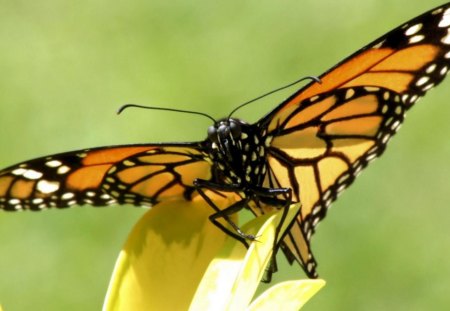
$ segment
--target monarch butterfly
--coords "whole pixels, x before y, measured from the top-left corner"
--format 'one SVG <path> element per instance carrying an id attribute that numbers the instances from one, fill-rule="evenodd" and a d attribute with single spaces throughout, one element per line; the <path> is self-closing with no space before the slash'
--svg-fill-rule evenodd
<path id="1" fill-rule="evenodd" d="M 325 217 L 328 208 L 340 192 L 349 186 L 362 169 L 372 160 L 382 154 L 388 141 L 401 125 L 406 111 L 425 93 L 444 79 L 450 65 L 450 4 L 445 4 L 405 23 L 355 53 L 319 77 L 320 83 L 313 81 L 296 92 L 255 124 L 250 124 L 232 117 L 219 120 L 209 128 L 207 140 L 191 143 L 123 145 L 80 150 L 40 158 L 15 165 L 0 171 L 0 209 L 8 211 L 31 210 L 87 204 L 97 206 L 117 204 L 152 205 L 175 198 L 189 200 L 200 195 L 215 209 L 213 195 L 227 192 L 239 195 L 239 200 L 225 210 L 215 212 L 210 219 L 220 226 L 217 219 L 247 207 L 257 216 L 293 202 L 302 202 L 302 209 L 280 246 L 290 262 L 298 262 L 309 277 L 317 277 L 316 262 L 310 250 L 310 240 L 318 222 Z M 231 234 L 239 239 L 252 238 L 236 228 Z"/>

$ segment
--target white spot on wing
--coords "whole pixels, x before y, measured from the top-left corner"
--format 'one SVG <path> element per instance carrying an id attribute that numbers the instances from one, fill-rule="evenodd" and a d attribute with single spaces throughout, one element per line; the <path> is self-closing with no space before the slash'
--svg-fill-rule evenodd
<path id="1" fill-rule="evenodd" d="M 61 198 L 64 200 L 68 200 L 73 198 L 74 196 L 74 194 L 70 192 L 66 192 L 68 193 L 64 193 Z"/>
<path id="2" fill-rule="evenodd" d="M 30 179 L 38 179 L 42 177 L 42 173 L 40 172 L 38 172 L 34 170 L 27 170 L 24 174 L 23 172 L 23 177 Z"/>
<path id="3" fill-rule="evenodd" d="M 337 196 L 339 196 L 342 191 L 346 189 L 347 185 L 345 184 L 341 184 L 343 185 L 340 185 L 336 191 L 337 192 Z M 361 167 L 357 167 L 356 172 L 355 170 L 354 175 L 355 177 L 359 175 L 362 169 Z"/>
<path id="4" fill-rule="evenodd" d="M 32 201 L 33 204 L 40 204 L 44 202 L 45 201 L 41 198 L 34 198 Z"/>
<path id="5" fill-rule="evenodd" d="M 392 124 L 391 129 L 396 130 L 401 123 L 401 122 L 397 120 L 398 121 L 396 121 Z"/>
<path id="6" fill-rule="evenodd" d="M 414 25 L 410 27 L 405 31 L 405 35 L 410 36 L 415 34 L 422 28 L 422 24 L 417 24 L 415 25 Z"/>
<path id="7" fill-rule="evenodd" d="M 23 174 L 23 178 L 24 177 L 28 179 L 35 180 L 40 178 L 44 175 L 43 174 L 34 170 L 28 169 L 30 170 L 26 170 Z"/>
<path id="8" fill-rule="evenodd" d="M 376 49 L 381 48 L 385 41 L 384 40 L 378 43 L 371 47 L 374 49 Z"/>
<path id="9" fill-rule="evenodd" d="M 345 174 L 338 179 L 338 184 L 346 183 L 350 177 L 350 175 L 349 174 Z"/>
<path id="10" fill-rule="evenodd" d="M 437 9 L 431 13 L 433 14 L 431 15 L 436 15 L 440 13 L 441 11 L 442 13 L 443 8 L 439 8 Z"/>
<path id="11" fill-rule="evenodd" d="M 426 37 L 423 35 L 416 35 L 414 36 L 409 39 L 409 43 L 416 43 L 421 41 Z"/>
<path id="12" fill-rule="evenodd" d="M 370 162 L 374 160 L 377 156 L 377 154 L 373 153 L 374 154 L 370 154 L 366 157 L 366 161 Z"/>
<path id="13" fill-rule="evenodd" d="M 95 197 L 96 195 L 96 193 L 92 191 L 87 191 L 86 194 L 86 196 L 91 197 Z"/>
<path id="14" fill-rule="evenodd" d="M 328 200 L 330 198 L 331 192 L 332 191 L 328 190 L 323 194 L 323 200 Z M 314 215 L 314 208 L 312 212 Z"/>
<path id="15" fill-rule="evenodd" d="M 18 199 L 12 198 L 14 199 L 10 199 L 9 202 L 8 200 L 9 204 L 14 205 L 16 205 L 20 203 L 21 201 Z"/>
<path id="16" fill-rule="evenodd" d="M 47 194 L 52 193 L 58 190 L 60 186 L 60 183 L 56 181 L 54 181 L 40 180 L 37 184 L 37 190 L 41 192 L 42 193 Z"/>
<path id="17" fill-rule="evenodd" d="M 430 74 L 431 73 L 436 69 L 436 64 L 432 64 L 426 69 L 426 73 Z"/>
<path id="18" fill-rule="evenodd" d="M 126 166 L 134 166 L 135 164 L 135 163 L 129 160 L 125 160 L 124 162 L 123 160 L 123 164 Z"/>
<path id="19" fill-rule="evenodd" d="M 379 87 L 367 86 L 363 88 L 368 92 L 376 92 L 380 89 Z"/>
<path id="20" fill-rule="evenodd" d="M 20 176 L 26 172 L 27 170 L 23 168 L 18 168 L 14 170 L 13 169 L 12 174 L 13 174 L 17 176 Z"/>
<path id="21" fill-rule="evenodd" d="M 422 88 L 423 91 L 427 91 L 434 87 L 434 83 L 431 83 L 427 85 Z"/>
<path id="22" fill-rule="evenodd" d="M 390 136 L 387 132 L 382 138 L 381 140 L 383 144 L 385 144 L 389 141 L 390 137 Z"/>
<path id="23" fill-rule="evenodd" d="M 61 165 L 63 163 L 57 160 L 52 160 L 47 162 L 46 161 L 46 166 L 51 167 L 57 167 Z"/>
<path id="24" fill-rule="evenodd" d="M 315 226 L 319 223 L 320 219 L 317 217 L 315 217 L 312 222 L 313 227 L 317 227 Z"/>
<path id="25" fill-rule="evenodd" d="M 69 167 L 65 165 L 62 166 L 57 169 L 57 174 L 60 174 L 61 175 L 66 173 L 70 171 L 70 167 Z"/>
<path id="26" fill-rule="evenodd" d="M 445 11 L 441 20 L 438 25 L 439 27 L 444 28 L 450 26 L 450 8 L 446 10 Z"/>
<path id="27" fill-rule="evenodd" d="M 101 195 L 100 198 L 106 200 L 111 199 L 111 196 L 105 193 Z"/>
<path id="28" fill-rule="evenodd" d="M 385 123 L 386 126 L 388 126 L 395 120 L 393 119 L 395 118 L 391 117 L 387 119 Z M 382 137 L 383 133 L 381 131 L 378 135 L 380 136 L 378 138 L 380 139 Z"/>

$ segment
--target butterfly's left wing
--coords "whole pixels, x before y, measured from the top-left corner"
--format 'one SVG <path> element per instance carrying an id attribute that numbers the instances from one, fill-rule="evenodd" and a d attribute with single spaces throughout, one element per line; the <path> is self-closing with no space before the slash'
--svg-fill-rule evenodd
<path id="1" fill-rule="evenodd" d="M 293 189 L 293 199 L 302 203 L 301 211 L 294 225 L 284 240 L 282 247 L 288 259 L 298 261 L 310 277 L 316 277 L 316 263 L 310 251 L 309 241 L 316 225 L 325 216 L 327 208 L 340 192 L 350 185 L 361 170 L 384 151 L 387 142 L 399 127 L 407 110 L 430 89 L 442 81 L 450 67 L 450 4 L 445 4 L 418 17 L 395 29 L 354 54 L 321 76 L 321 83 L 311 83 L 293 95 L 259 122 L 259 126 L 266 129 L 269 147 L 268 163 L 269 167 L 264 186 L 269 187 L 285 187 Z"/>
<path id="2" fill-rule="evenodd" d="M 0 171 L 0 209 L 9 210 L 39 210 L 51 207 L 65 208 L 74 205 L 87 204 L 97 206 L 104 206 L 114 204 L 131 204 L 139 206 L 149 206 L 161 201 L 174 199 L 191 200 L 195 192 L 193 182 L 194 178 L 211 179 L 211 161 L 208 160 L 202 143 L 192 143 L 190 144 L 151 144 L 105 147 L 69 152 L 40 158 L 22 163 Z"/>

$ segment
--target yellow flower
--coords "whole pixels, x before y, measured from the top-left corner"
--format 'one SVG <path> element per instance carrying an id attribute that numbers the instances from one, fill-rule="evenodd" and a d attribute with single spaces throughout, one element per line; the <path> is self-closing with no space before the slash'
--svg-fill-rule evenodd
<path id="1" fill-rule="evenodd" d="M 248 250 L 237 240 L 225 234 L 209 221 L 208 217 L 211 213 L 211 207 L 202 200 L 196 200 L 192 202 L 176 201 L 159 204 L 145 214 L 132 231 L 119 256 L 110 282 L 103 309 L 104 311 L 130 310 L 273 310 L 274 306 L 283 310 L 296 310 L 324 285 L 323 280 L 305 280 L 280 283 L 272 287 L 251 303 L 252 299 L 271 257 L 276 228 L 282 215 L 281 210 L 276 213 L 257 218 L 242 226 L 243 231 L 257 236 L 256 241 L 252 242 Z M 298 212 L 299 204 L 291 206 L 286 220 L 283 224 L 288 224 Z M 221 209 L 230 205 L 229 200 L 215 201 Z"/>

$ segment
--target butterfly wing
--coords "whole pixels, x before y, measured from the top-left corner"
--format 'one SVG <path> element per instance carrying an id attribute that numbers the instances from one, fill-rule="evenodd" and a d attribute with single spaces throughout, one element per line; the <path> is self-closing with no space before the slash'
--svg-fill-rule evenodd
<path id="1" fill-rule="evenodd" d="M 350 185 L 361 170 L 372 160 L 382 153 L 390 137 L 396 132 L 404 118 L 404 113 L 425 93 L 443 80 L 450 66 L 450 4 L 446 4 L 409 21 L 360 50 L 321 76 L 322 83 L 313 82 L 291 96 L 260 122 L 260 126 L 266 129 L 270 143 L 268 161 L 269 169 L 264 183 L 265 187 L 288 187 L 293 189 L 293 199 L 302 203 L 302 209 L 291 230 L 285 238 L 282 248 L 290 261 L 297 260 L 309 276 L 314 277 L 316 264 L 309 248 L 309 241 L 318 222 L 325 217 L 327 208 L 340 192 Z"/>
<path id="2" fill-rule="evenodd" d="M 164 200 L 177 199 L 191 200 L 194 192 L 193 179 L 200 178 L 207 180 L 211 179 L 211 164 L 206 159 L 201 142 L 190 144 L 171 144 L 129 145 L 81 150 L 40 158 L 19 164 L 0 171 L 0 209 L 9 210 L 38 210 L 51 207 L 68 207 L 72 205 L 90 204 L 96 206 L 102 206 L 114 204 L 131 204 L 139 206 L 149 206 Z"/>

